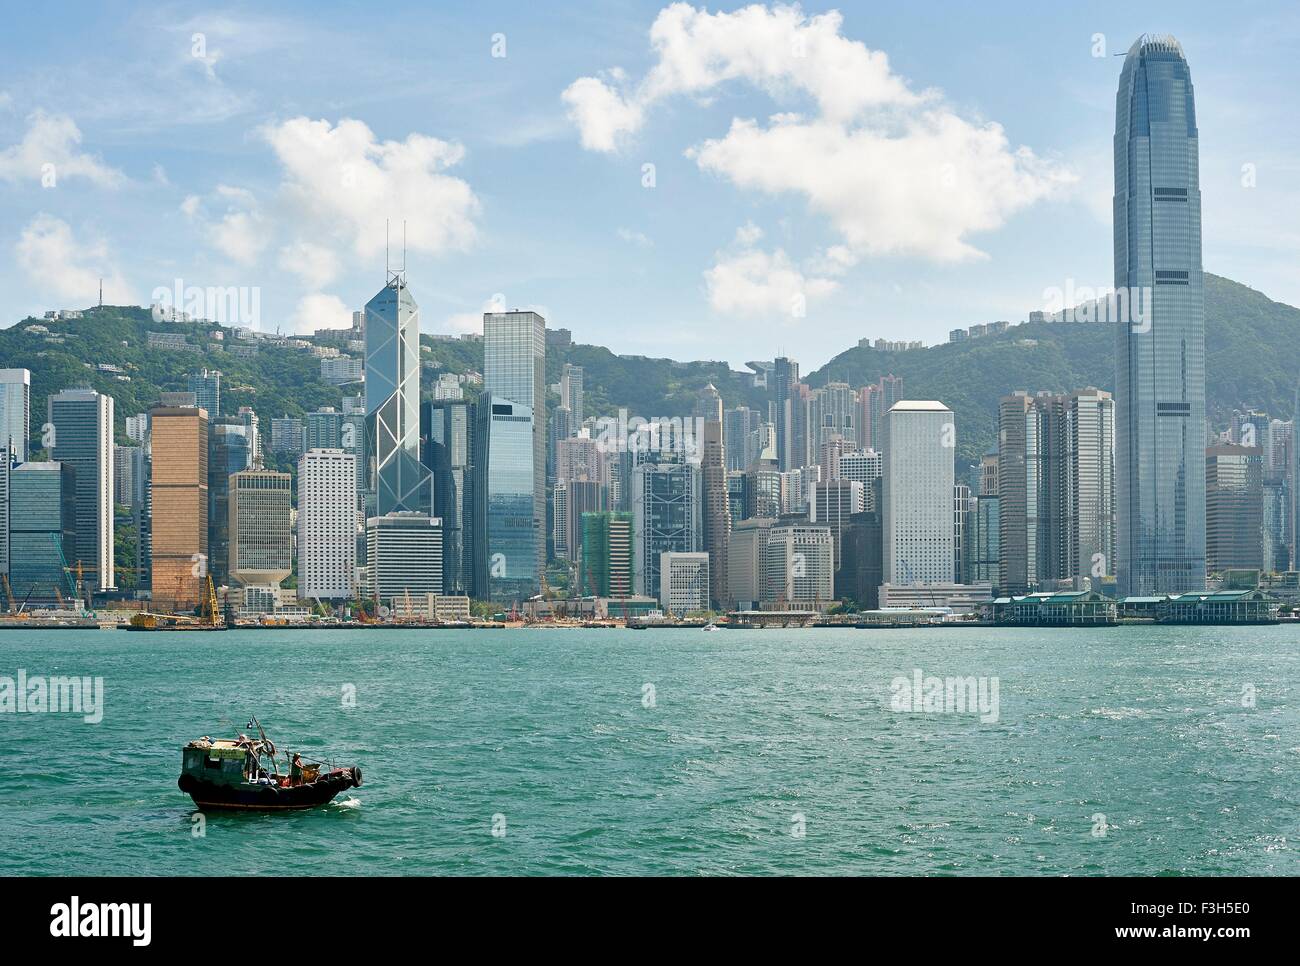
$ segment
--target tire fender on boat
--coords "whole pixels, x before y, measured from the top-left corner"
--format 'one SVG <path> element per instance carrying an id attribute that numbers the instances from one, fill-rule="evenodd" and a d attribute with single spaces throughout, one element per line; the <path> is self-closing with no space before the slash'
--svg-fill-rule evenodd
<path id="1" fill-rule="evenodd" d="M 360 787 L 362 783 L 362 772 L 360 768 L 354 765 L 350 770 L 352 783 L 354 787 Z"/>

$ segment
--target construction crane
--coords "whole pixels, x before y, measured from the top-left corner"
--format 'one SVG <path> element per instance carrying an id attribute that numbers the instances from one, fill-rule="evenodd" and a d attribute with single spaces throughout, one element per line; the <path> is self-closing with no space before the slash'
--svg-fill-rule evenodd
<path id="1" fill-rule="evenodd" d="M 218 610 L 219 606 L 213 582 L 210 573 L 206 578 L 205 593 L 201 615 L 207 618 L 211 626 L 216 627 L 220 622 Z"/>

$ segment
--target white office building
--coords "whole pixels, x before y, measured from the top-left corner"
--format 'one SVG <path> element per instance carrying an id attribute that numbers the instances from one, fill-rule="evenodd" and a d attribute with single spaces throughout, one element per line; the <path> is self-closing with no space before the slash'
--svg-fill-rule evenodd
<path id="1" fill-rule="evenodd" d="M 885 451 L 883 481 L 883 583 L 898 585 L 921 583 L 954 583 L 953 487 L 954 483 L 955 424 L 953 412 L 941 402 L 926 400 L 899 400 L 885 413 Z"/>
<path id="2" fill-rule="evenodd" d="M 665 613 L 680 616 L 709 609 L 710 591 L 709 554 L 704 552 L 662 552 L 660 556 L 660 603 Z"/>
<path id="3" fill-rule="evenodd" d="M 770 527 L 765 558 L 766 573 L 764 607 L 774 609 L 825 610 L 834 602 L 834 555 L 832 531 L 827 527 L 799 521 L 779 521 Z"/>
<path id="4" fill-rule="evenodd" d="M 441 519 L 416 512 L 400 511 L 367 519 L 367 584 L 370 597 L 382 603 L 390 605 L 393 599 L 443 593 L 443 536 Z"/>
<path id="5" fill-rule="evenodd" d="M 341 449 L 310 449 L 300 459 L 298 465 L 298 583 L 300 598 L 336 600 L 354 596 L 357 541 L 356 480 L 356 456 Z"/>

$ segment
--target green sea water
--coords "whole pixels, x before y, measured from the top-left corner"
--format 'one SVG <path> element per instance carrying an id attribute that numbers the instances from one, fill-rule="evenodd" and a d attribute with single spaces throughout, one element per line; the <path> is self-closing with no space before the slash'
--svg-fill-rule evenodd
<path id="1" fill-rule="evenodd" d="M 1300 873 L 1300 626 L 1246 628 L 1115 628 L 1092 631 L 1006 629 L 723 631 L 266 631 L 225 633 L 11 632 L 0 633 L 0 674 L 102 676 L 105 708 L 98 725 L 71 714 L 0 714 L 0 874 L 332 874 L 807 874 L 1292 875 Z M 176 784 L 184 742 L 241 729 L 255 712 L 279 746 L 362 766 L 366 782 L 318 811 L 287 814 L 198 814 Z M 999 705 L 996 722 L 968 712 L 912 713 L 892 709 L 892 680 L 924 675 L 996 678 Z"/>

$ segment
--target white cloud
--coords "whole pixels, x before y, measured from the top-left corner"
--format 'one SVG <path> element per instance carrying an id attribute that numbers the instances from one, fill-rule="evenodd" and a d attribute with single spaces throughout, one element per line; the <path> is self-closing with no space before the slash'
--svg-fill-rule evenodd
<path id="1" fill-rule="evenodd" d="M 306 296 L 300 299 L 288 320 L 297 334 L 309 334 L 318 329 L 335 329 L 348 328 L 352 322 L 352 313 L 348 306 L 339 298 L 333 295 L 317 293 Z"/>
<path id="2" fill-rule="evenodd" d="M 833 279 L 807 274 L 793 263 L 784 250 L 763 251 L 752 246 L 762 237 L 762 231 L 751 223 L 737 230 L 735 250 L 717 253 L 714 265 L 704 273 L 710 304 L 716 312 L 744 316 L 774 315 L 797 319 L 805 315 L 809 303 L 833 293 L 838 285 Z"/>
<path id="3" fill-rule="evenodd" d="M 12 182 L 32 181 L 39 182 L 52 172 L 56 182 L 66 178 L 84 178 L 101 187 L 117 188 L 126 180 L 121 172 L 104 164 L 100 158 L 80 151 L 82 136 L 76 124 L 67 116 L 46 114 L 39 111 L 28 117 L 28 128 L 22 141 L 0 152 L 0 180 Z"/>
<path id="4" fill-rule="evenodd" d="M 281 268 L 298 276 L 307 287 L 318 289 L 332 282 L 337 276 L 341 267 L 340 259 L 332 249 L 307 241 L 299 240 L 281 248 L 279 262 Z"/>
<path id="5" fill-rule="evenodd" d="M 225 185 L 218 185 L 211 199 L 212 203 L 225 205 L 225 209 L 215 219 L 208 214 L 208 203 L 199 196 L 189 195 L 181 203 L 180 210 L 198 226 L 208 244 L 240 266 L 248 267 L 256 264 L 269 243 L 268 228 L 255 196 L 246 189 Z"/>
<path id="6" fill-rule="evenodd" d="M 391 222 L 390 244 L 395 255 L 400 252 L 404 222 L 408 250 L 431 255 L 468 248 L 477 237 L 474 221 L 480 205 L 467 181 L 444 173 L 464 157 L 461 145 L 413 132 L 403 141 L 379 141 L 365 123 L 347 118 L 332 126 L 328 121 L 298 117 L 261 130 L 284 168 L 283 193 L 298 220 L 320 245 L 327 238 L 352 250 L 359 258 L 372 259 L 384 253 L 387 221 Z"/>
<path id="7" fill-rule="evenodd" d="M 617 236 L 624 241 L 642 247 L 652 247 L 655 242 L 642 232 L 624 227 L 617 228 Z"/>
<path id="8" fill-rule="evenodd" d="M 39 214 L 25 226 L 15 247 L 16 261 L 42 292 L 50 296 L 84 305 L 96 304 L 102 279 L 105 303 L 113 304 L 136 304 L 129 286 L 112 263 L 107 244 L 102 238 L 80 243 L 66 222 L 47 214 Z"/>
<path id="9" fill-rule="evenodd" d="M 639 105 L 627 102 L 622 95 L 597 78 L 585 77 L 575 81 L 562 94 L 569 118 L 578 126 L 583 147 L 593 151 L 612 152 L 624 137 L 640 128 L 644 120 L 644 111 Z"/>
<path id="10" fill-rule="evenodd" d="M 765 122 L 734 118 L 727 133 L 686 151 L 702 170 L 724 177 L 740 188 L 772 195 L 792 194 L 829 219 L 843 240 L 832 257 L 844 268 L 859 257 L 900 254 L 952 262 L 982 255 L 967 236 L 998 228 L 1014 213 L 1063 189 L 1075 179 L 1069 171 L 1023 147 L 1013 148 L 1000 125 L 962 119 L 935 90 L 915 91 L 890 68 L 887 55 L 841 35 L 842 17 L 836 12 L 809 17 L 796 7 L 749 6 L 731 13 L 712 14 L 678 2 L 662 10 L 649 31 L 657 61 L 639 83 L 631 83 L 619 72 L 576 80 L 562 95 L 587 149 L 615 151 L 640 129 L 653 105 L 667 98 L 686 94 L 702 100 L 725 82 L 742 81 L 781 101 L 800 99 L 812 102 L 814 114 L 775 113 Z"/>

